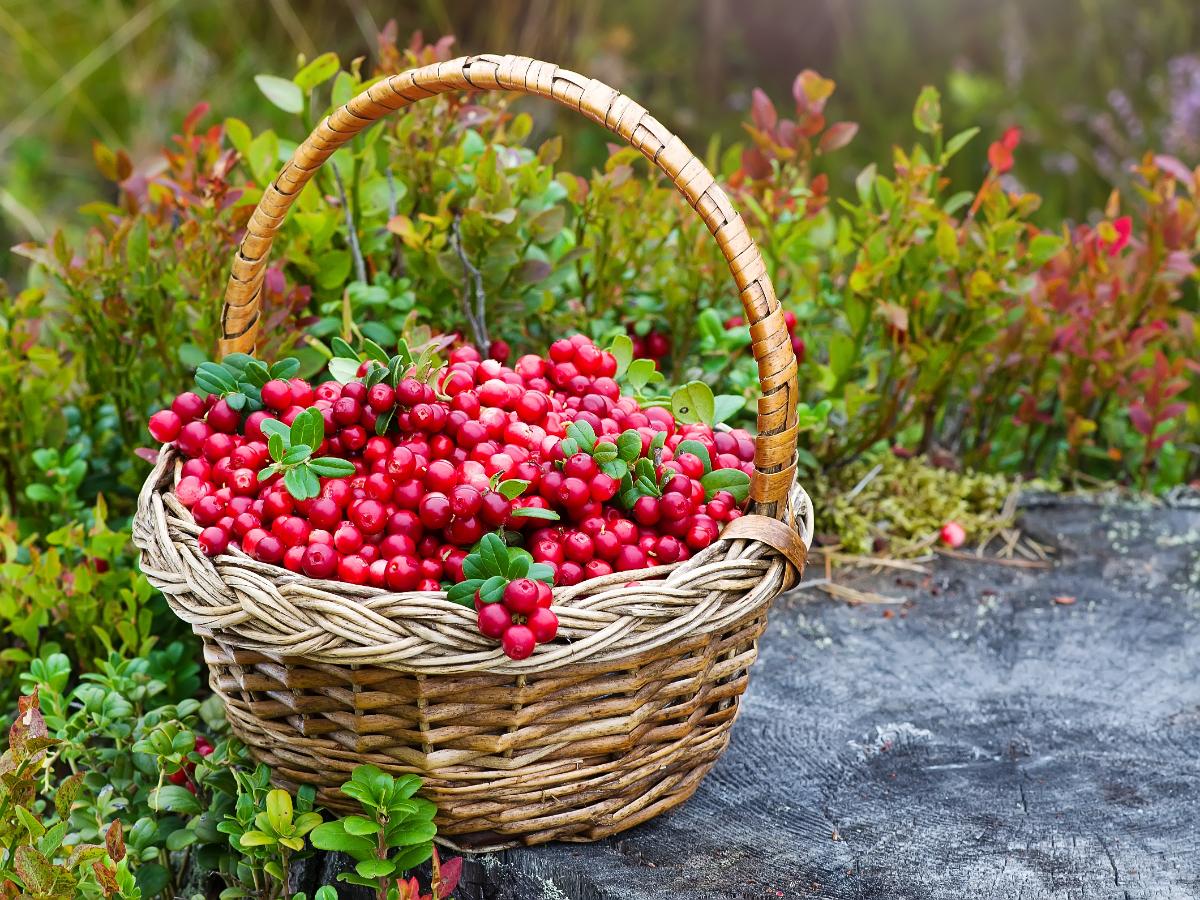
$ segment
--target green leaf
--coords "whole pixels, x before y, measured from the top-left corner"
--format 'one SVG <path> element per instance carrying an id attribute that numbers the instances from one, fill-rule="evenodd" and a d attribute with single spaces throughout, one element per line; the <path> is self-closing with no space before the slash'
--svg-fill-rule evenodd
<path id="1" fill-rule="evenodd" d="M 741 395 L 720 394 L 715 396 L 714 424 L 725 422 L 745 408 L 746 398 Z"/>
<path id="2" fill-rule="evenodd" d="M 288 451 L 284 437 L 278 433 L 271 433 L 268 437 L 268 450 L 271 458 L 277 462 L 282 462 Z"/>
<path id="3" fill-rule="evenodd" d="M 224 399 L 227 405 L 234 411 L 241 412 L 245 407 L 248 401 L 247 395 L 238 391 L 227 394 Z"/>
<path id="4" fill-rule="evenodd" d="M 335 357 L 328 362 L 328 370 L 335 380 L 343 384 L 356 380 L 359 366 L 359 361 L 342 357 Z"/>
<path id="5" fill-rule="evenodd" d="M 619 458 L 617 445 L 607 441 L 601 441 L 595 445 L 592 455 L 596 462 L 601 464 L 613 461 Z"/>
<path id="6" fill-rule="evenodd" d="M 395 854 L 392 859 L 397 871 L 408 871 L 425 862 L 432 856 L 433 849 L 431 841 L 401 851 Z"/>
<path id="7" fill-rule="evenodd" d="M 297 470 L 301 472 L 304 480 L 306 496 L 305 499 L 313 498 L 318 496 L 320 492 L 320 483 L 317 474 L 307 465 L 300 465 Z"/>
<path id="8" fill-rule="evenodd" d="M 34 502 L 52 502 L 55 498 L 55 494 L 48 486 L 38 483 L 34 483 L 25 486 L 25 494 L 27 498 Z"/>
<path id="9" fill-rule="evenodd" d="M 248 157 L 250 146 L 253 136 L 249 126 L 242 120 L 235 118 L 227 118 L 224 122 L 224 131 L 230 143 L 243 158 Z"/>
<path id="10" fill-rule="evenodd" d="M 626 463 L 631 464 L 641 455 L 642 447 L 641 435 L 635 429 L 629 429 L 622 433 L 617 440 L 618 457 Z"/>
<path id="11" fill-rule="evenodd" d="M 980 127 L 972 127 L 955 135 L 948 140 L 942 156 L 943 162 L 948 160 L 954 156 L 971 140 L 979 133 Z"/>
<path id="12" fill-rule="evenodd" d="M 619 379 L 625 375 L 633 359 L 633 342 L 627 334 L 618 334 L 614 339 L 608 350 L 616 359 L 617 367 L 615 377 Z"/>
<path id="13" fill-rule="evenodd" d="M 386 366 L 390 363 L 390 358 L 386 352 L 376 343 L 364 337 L 362 351 L 366 358 L 375 360 Z"/>
<path id="14" fill-rule="evenodd" d="M 339 71 L 340 63 L 338 56 L 335 52 L 330 51 L 318 56 L 302 68 L 297 73 L 293 78 L 293 82 L 302 92 L 307 93 L 334 76 Z"/>
<path id="15" fill-rule="evenodd" d="M 502 600 L 505 589 L 509 582 L 507 576 L 495 575 L 485 580 L 478 589 L 479 596 L 482 603 L 493 603 Z"/>
<path id="16" fill-rule="evenodd" d="M 941 114 L 940 101 L 940 95 L 935 87 L 927 85 L 921 91 L 916 102 L 913 113 L 913 123 L 917 130 L 926 134 L 933 134 L 941 128 L 940 118 Z"/>
<path id="17" fill-rule="evenodd" d="M 549 521 L 559 521 L 561 517 L 558 513 L 552 510 L 535 507 L 516 507 L 511 514 L 513 518 L 531 518 Z"/>
<path id="18" fill-rule="evenodd" d="M 256 830 L 249 830 L 239 835 L 238 842 L 241 848 L 248 848 L 258 846 L 269 846 L 277 843 L 274 838 L 262 831 Z"/>
<path id="19" fill-rule="evenodd" d="M 262 419 L 260 426 L 260 430 L 267 435 L 278 434 L 284 439 L 286 445 L 290 445 L 290 427 L 278 419 L 272 418 Z"/>
<path id="20" fill-rule="evenodd" d="M 351 359 L 357 362 L 363 361 L 360 354 L 356 351 L 343 339 L 339 337 L 333 337 L 330 341 L 330 349 L 335 358 L 342 358 Z"/>
<path id="21" fill-rule="evenodd" d="M 677 420 L 689 424 L 702 423 L 712 425 L 715 414 L 715 400 L 712 390 L 704 382 L 694 381 L 675 390 L 671 396 L 672 412 Z"/>
<path id="22" fill-rule="evenodd" d="M 692 440 L 683 440 L 677 447 L 675 451 L 675 458 L 684 453 L 689 453 L 698 457 L 702 461 L 704 473 L 712 472 L 712 464 L 710 455 L 706 447 L 698 441 Z"/>
<path id="23" fill-rule="evenodd" d="M 286 357 L 271 365 L 269 371 L 270 377 L 276 379 L 286 380 L 296 376 L 300 369 L 300 360 L 294 357 Z"/>
<path id="24" fill-rule="evenodd" d="M 567 436 L 576 440 L 582 450 L 586 452 L 591 453 L 596 444 L 597 437 L 593 428 L 587 421 L 579 421 L 569 424 L 566 430 Z"/>
<path id="25" fill-rule="evenodd" d="M 284 475 L 284 480 L 285 486 L 290 494 L 297 500 L 303 500 L 308 499 L 307 488 L 307 482 L 302 471 L 297 468 L 293 468 L 286 471 Z"/>
<path id="26" fill-rule="evenodd" d="M 279 834 L 286 834 L 291 830 L 293 814 L 293 805 L 291 796 L 287 791 L 280 789 L 274 789 L 267 793 L 265 804 L 267 816 L 272 828 Z"/>
<path id="27" fill-rule="evenodd" d="M 706 499 L 710 499 L 719 491 L 724 490 L 731 494 L 739 504 L 749 496 L 750 476 L 739 469 L 719 469 L 708 473 L 702 477 L 701 484 L 705 491 Z"/>
<path id="28" fill-rule="evenodd" d="M 302 444 L 298 446 L 294 446 L 288 450 L 280 461 L 284 466 L 291 466 L 303 462 L 309 458 L 311 454 L 311 449 L 307 446 Z"/>
<path id="29" fill-rule="evenodd" d="M 662 373 L 657 368 L 653 361 L 646 359 L 636 359 L 630 363 L 625 374 L 626 380 L 635 391 L 641 391 L 651 383 L 664 380 Z"/>
<path id="30" fill-rule="evenodd" d="M 335 457 L 318 457 L 310 461 L 309 466 L 318 476 L 329 478 L 341 478 L 353 476 L 355 470 L 353 464 L 347 460 Z"/>
<path id="31" fill-rule="evenodd" d="M 1029 242 L 1028 254 L 1031 262 L 1036 268 L 1042 266 L 1059 253 L 1064 244 L 1063 238 L 1057 235 L 1045 233 L 1040 233 Z"/>
<path id="32" fill-rule="evenodd" d="M 535 562 L 530 565 L 526 577 L 535 580 L 543 582 L 553 586 L 555 576 L 555 572 L 553 568 L 545 563 Z"/>
<path id="33" fill-rule="evenodd" d="M 261 74 L 254 77 L 255 82 L 264 95 L 277 107 L 288 113 L 297 114 L 304 110 L 304 98 L 301 89 L 294 82 L 272 75 Z"/>
<path id="34" fill-rule="evenodd" d="M 378 831 L 380 827 L 378 823 L 361 816 L 353 815 L 342 818 L 341 822 L 346 832 L 352 835 L 367 835 L 374 834 Z"/>
<path id="35" fill-rule="evenodd" d="M 451 586 L 447 592 L 447 599 L 451 602 L 458 603 L 472 608 L 475 594 L 483 584 L 483 579 L 469 579 Z"/>
<path id="36" fill-rule="evenodd" d="M 165 785 L 151 792 L 150 799 L 151 808 L 160 811 L 169 811 L 195 815 L 200 813 L 201 808 L 195 795 L 180 785 Z"/>
<path id="37" fill-rule="evenodd" d="M 361 836 L 347 834 L 341 821 L 333 821 L 317 826 L 310 834 L 311 843 L 319 849 L 346 853 L 356 859 L 372 858 L 375 852 L 375 842 Z"/>
<path id="38" fill-rule="evenodd" d="M 529 481 L 518 479 L 506 479 L 498 484 L 496 490 L 506 499 L 511 501 L 522 494 L 530 485 Z"/>
<path id="39" fill-rule="evenodd" d="M 486 572 L 490 575 L 506 576 L 508 569 L 508 556 L 507 547 L 502 539 L 495 534 L 490 533 L 483 536 L 476 553 Z"/>
<path id="40" fill-rule="evenodd" d="M 149 242 L 148 225 L 144 216 L 138 216 L 128 234 L 126 241 L 126 260 L 131 272 L 136 272 L 146 267 L 149 261 Z"/>
<path id="41" fill-rule="evenodd" d="M 357 863 L 356 867 L 356 871 L 361 877 L 371 879 L 383 878 L 392 875 L 394 870 L 394 865 L 390 860 L 368 859 Z"/>

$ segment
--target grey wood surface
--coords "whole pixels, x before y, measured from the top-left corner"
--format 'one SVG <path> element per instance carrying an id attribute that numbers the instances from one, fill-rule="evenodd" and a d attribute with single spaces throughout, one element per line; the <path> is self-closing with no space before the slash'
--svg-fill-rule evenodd
<path id="1" fill-rule="evenodd" d="M 942 559 L 930 579 L 888 573 L 854 582 L 912 602 L 888 618 L 880 606 L 847 607 L 816 592 L 795 592 L 776 603 L 732 745 L 691 801 L 661 818 L 601 843 L 523 849 L 471 859 L 458 899 L 569 900 L 699 900 L 703 898 L 1200 898 L 1200 510 L 1063 504 L 1026 510 L 1024 525 L 1034 537 L 1062 548 L 1062 563 L 1048 572 Z"/>

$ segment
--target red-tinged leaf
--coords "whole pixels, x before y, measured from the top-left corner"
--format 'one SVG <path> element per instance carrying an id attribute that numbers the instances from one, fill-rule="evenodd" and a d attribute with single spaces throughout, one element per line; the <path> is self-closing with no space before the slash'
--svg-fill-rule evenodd
<path id="1" fill-rule="evenodd" d="M 798 113 L 809 114 L 818 114 L 822 112 L 826 102 L 833 92 L 836 86 L 834 81 L 824 78 L 814 71 L 806 69 L 799 73 L 793 83 L 792 93 L 797 106 Z"/>
<path id="2" fill-rule="evenodd" d="M 751 110 L 751 119 L 758 128 L 768 131 L 773 131 L 778 119 L 774 104 L 766 94 L 760 88 L 755 88 L 752 93 Z"/>
<path id="3" fill-rule="evenodd" d="M 159 451 L 151 448 L 139 447 L 134 450 L 135 455 L 153 465 L 157 464 L 159 455 Z"/>
<path id="4" fill-rule="evenodd" d="M 463 857 L 454 857 L 441 863 L 440 872 L 439 897 L 448 899 L 460 881 L 463 867 Z"/>
<path id="5" fill-rule="evenodd" d="M 114 819 L 107 832 L 105 838 L 106 849 L 111 860 L 119 863 L 125 856 L 126 852 L 123 834 L 123 826 L 120 819 Z"/>
<path id="6" fill-rule="evenodd" d="M 99 861 L 92 861 L 92 870 L 95 875 L 105 897 L 110 897 L 115 895 L 119 892 L 119 888 L 115 875 L 115 870 L 105 865 Z"/>
<path id="7" fill-rule="evenodd" d="M 1059 605 L 1073 605 L 1076 601 L 1076 597 L 1068 595 L 1061 595 L 1054 597 L 1054 602 Z"/>
<path id="8" fill-rule="evenodd" d="M 1003 174 L 1011 170 L 1013 166 L 1013 151 L 1000 142 L 994 142 L 989 146 L 987 155 L 989 164 L 994 171 L 999 174 Z"/>
<path id="9" fill-rule="evenodd" d="M 1157 417 L 1161 421 L 1165 421 L 1177 418 L 1185 414 L 1188 408 L 1188 404 L 1180 402 L 1168 405 L 1161 410 Z"/>
<path id="10" fill-rule="evenodd" d="M 770 163 L 758 147 L 743 148 L 742 157 L 742 167 L 748 176 L 755 179 L 763 179 L 771 176 L 772 168 Z"/>
<path id="11" fill-rule="evenodd" d="M 194 132 L 196 125 L 203 116 L 209 111 L 210 103 L 202 101 L 195 106 L 184 119 L 182 126 L 182 133 L 186 136 L 191 136 Z"/>
<path id="12" fill-rule="evenodd" d="M 1020 143 L 1022 135 L 1021 129 L 1015 126 L 1007 128 L 1002 136 L 1000 143 L 1009 151 L 1015 151 Z"/>
<path id="13" fill-rule="evenodd" d="M 1129 417 L 1133 426 L 1138 432 L 1144 436 L 1149 437 L 1152 433 L 1154 429 L 1154 424 L 1150 416 L 1142 406 L 1138 405 L 1130 406 L 1129 413 Z"/>
<path id="14" fill-rule="evenodd" d="M 821 153 L 829 153 L 848 145 L 857 133 L 859 126 L 855 122 L 843 121 L 832 124 L 821 137 L 818 146 Z"/>
<path id="15" fill-rule="evenodd" d="M 797 148 L 799 144 L 800 136 L 795 122 L 789 119 L 785 119 L 780 121 L 776 129 L 775 141 L 778 145 L 793 150 Z"/>

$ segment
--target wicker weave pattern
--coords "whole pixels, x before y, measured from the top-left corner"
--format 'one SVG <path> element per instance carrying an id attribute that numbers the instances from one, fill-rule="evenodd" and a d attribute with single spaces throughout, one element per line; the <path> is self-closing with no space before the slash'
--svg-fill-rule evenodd
<path id="1" fill-rule="evenodd" d="M 430 65 L 381 80 L 337 110 L 313 131 L 265 192 L 249 223 L 227 286 L 220 347 L 222 354 L 253 351 L 259 326 L 262 283 L 274 237 L 302 188 L 334 151 L 383 116 L 419 100 L 454 90 L 500 90 L 546 96 L 574 109 L 627 140 L 670 178 L 714 234 L 734 276 L 750 329 L 753 353 L 758 363 L 761 391 L 758 407 L 758 437 L 751 493 L 756 513 L 779 517 L 794 479 L 798 392 L 797 365 L 780 306 L 760 254 L 741 218 L 704 164 L 675 136 L 642 107 L 605 84 L 554 65 L 517 56 L 478 55 Z"/>
<path id="2" fill-rule="evenodd" d="M 335 149 L 387 112 L 450 89 L 512 90 L 552 97 L 626 138 L 669 176 L 709 226 L 731 266 L 749 322 L 761 383 L 751 515 L 736 520 L 713 546 L 682 563 L 640 572 L 623 572 L 553 591 L 561 641 L 538 647 L 529 659 L 514 662 L 478 632 L 473 611 L 447 601 L 443 592 L 401 592 L 313 579 L 253 560 L 236 548 L 212 560 L 197 547 L 198 526 L 172 493 L 181 462 L 165 447 L 140 496 L 132 531 L 145 574 L 203 640 L 211 687 L 224 700 L 233 729 L 286 785 L 314 783 L 324 805 L 346 808 L 337 787 L 361 761 L 424 776 L 426 794 L 439 805 L 441 834 L 476 849 L 553 840 L 589 840 L 622 831 L 688 798 L 725 748 L 771 600 L 800 576 L 813 529 L 811 503 L 795 480 L 796 360 L 764 264 L 744 225 L 704 165 L 642 108 L 605 85 L 546 63 L 510 56 L 475 56 L 417 69 L 379 82 L 321 123 L 262 196 L 235 260 L 222 319 L 221 353 L 253 350 L 259 324 L 260 291 L 271 243 L 297 193 Z"/>

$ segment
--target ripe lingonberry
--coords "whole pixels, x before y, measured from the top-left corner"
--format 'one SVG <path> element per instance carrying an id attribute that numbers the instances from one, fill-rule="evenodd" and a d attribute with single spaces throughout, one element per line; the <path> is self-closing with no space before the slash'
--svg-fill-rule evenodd
<path id="1" fill-rule="evenodd" d="M 494 639 L 500 639 L 512 624 L 511 612 L 501 603 L 480 603 L 477 618 L 478 628 L 484 636 Z"/>
<path id="2" fill-rule="evenodd" d="M 537 643 L 545 643 L 554 639 L 557 633 L 559 623 L 556 615 L 547 608 L 538 607 L 528 616 L 527 624 L 534 638 Z"/>
<path id="3" fill-rule="evenodd" d="M 530 628 L 525 625 L 510 625 L 504 632 L 501 638 L 501 646 L 504 653 L 509 657 L 515 660 L 522 660 L 527 658 L 532 654 L 536 644 L 536 639 Z"/>
<path id="4" fill-rule="evenodd" d="M 155 413 L 149 419 L 148 428 L 155 440 L 161 443 L 168 443 L 173 441 L 178 437 L 183 424 L 181 417 L 174 410 L 166 409 Z"/>
<path id="5" fill-rule="evenodd" d="M 444 493 L 434 492 L 425 495 L 420 501 L 418 508 L 418 512 L 422 525 L 428 529 L 436 529 L 443 528 L 450 523 L 452 515 L 450 501 Z"/>
<path id="6" fill-rule="evenodd" d="M 305 551 L 302 563 L 302 572 L 311 578 L 324 579 L 331 577 L 337 569 L 337 555 L 333 547 L 322 543 L 310 543 Z"/>
<path id="7" fill-rule="evenodd" d="M 290 385 L 285 381 L 278 379 L 274 379 L 266 382 L 260 390 L 261 398 L 264 405 L 273 410 L 280 412 L 287 410 L 294 405 Z"/>
<path id="8" fill-rule="evenodd" d="M 511 612 L 527 616 L 533 613 L 538 607 L 539 592 L 535 581 L 528 578 L 522 578 L 510 582 L 505 588 L 503 594 L 503 604 Z"/>
<path id="9" fill-rule="evenodd" d="M 229 534 L 226 530 L 216 526 L 210 526 L 202 530 L 197 541 L 203 553 L 209 556 L 214 556 L 225 552 L 229 542 Z"/>
<path id="10" fill-rule="evenodd" d="M 414 557 L 406 555 L 401 555 L 388 560 L 385 570 L 385 578 L 388 589 L 395 591 L 410 591 L 416 589 L 421 580 L 420 562 Z"/>
<path id="11" fill-rule="evenodd" d="M 204 414 L 206 406 L 205 400 L 193 392 L 186 392 L 177 396 L 172 403 L 171 409 L 180 419 L 185 424 L 194 420 Z"/>

